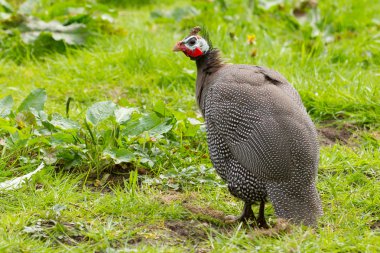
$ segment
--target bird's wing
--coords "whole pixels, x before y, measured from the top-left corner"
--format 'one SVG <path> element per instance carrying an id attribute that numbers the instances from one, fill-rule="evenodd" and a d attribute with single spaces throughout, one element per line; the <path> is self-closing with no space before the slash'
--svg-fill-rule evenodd
<path id="1" fill-rule="evenodd" d="M 279 73 L 273 70 L 263 67 L 259 66 L 255 66 L 258 72 L 264 76 L 266 80 L 280 88 L 285 94 L 289 96 L 291 100 L 295 102 L 300 108 L 304 109 L 304 107 L 300 96 L 297 91 L 296 91 L 292 85 L 291 86 L 285 77 L 284 77 Z"/>
<path id="2" fill-rule="evenodd" d="M 205 114 L 206 120 L 213 124 L 227 145 L 235 159 L 245 167 L 259 177 L 271 180 L 287 179 L 291 176 L 293 165 L 297 163 L 298 155 L 293 152 L 298 152 L 298 148 L 292 145 L 297 145 L 298 139 L 302 142 L 305 125 L 298 123 L 298 117 L 304 117 L 304 109 L 297 106 L 298 102 L 293 99 L 278 85 L 261 73 L 249 71 L 251 73 L 250 82 L 245 82 L 244 77 L 234 74 L 228 78 L 217 80 L 210 91 Z"/>

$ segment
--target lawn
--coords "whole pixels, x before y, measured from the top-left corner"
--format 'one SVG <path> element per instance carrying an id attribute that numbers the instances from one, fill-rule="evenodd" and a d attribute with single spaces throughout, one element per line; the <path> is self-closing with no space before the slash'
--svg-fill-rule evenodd
<path id="1" fill-rule="evenodd" d="M 48 0 L 28 1 L 30 5 L 21 5 L 24 1 L 14 0 L 0 3 L 1 51 L 0 70 L 0 183 L 33 172 L 42 162 L 44 167 L 18 189 L 0 190 L 0 252 L 350 252 L 380 252 L 380 2 L 367 0 L 307 1 L 246 1 L 230 0 L 196 1 L 151 0 L 133 1 Z M 219 48 L 226 62 L 267 66 L 282 73 L 299 92 L 307 109 L 318 129 L 320 144 L 320 162 L 317 187 L 321 195 L 324 213 L 316 229 L 289 225 L 279 226 L 271 206 L 267 205 L 267 218 L 274 229 L 264 231 L 242 224 L 226 224 L 223 216 L 240 213 L 243 203 L 230 195 L 225 184 L 216 174 L 209 159 L 204 124 L 195 100 L 196 65 L 183 55 L 172 53 L 173 44 L 188 34 L 190 28 L 196 25 L 205 25 L 215 48 Z M 82 41 L 81 33 L 68 33 L 60 26 L 64 41 L 54 39 L 54 31 L 47 31 L 31 42 L 25 42 L 25 29 L 19 16 L 32 16 L 46 22 L 57 20 L 66 26 L 80 23 L 86 26 L 71 29 L 86 29 L 87 37 Z"/>

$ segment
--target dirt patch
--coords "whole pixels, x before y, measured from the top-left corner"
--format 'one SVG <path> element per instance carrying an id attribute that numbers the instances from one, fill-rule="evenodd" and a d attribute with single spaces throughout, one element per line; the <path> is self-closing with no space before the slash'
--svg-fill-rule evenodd
<path id="1" fill-rule="evenodd" d="M 200 222 L 196 220 L 169 220 L 162 223 L 147 226 L 141 223 L 141 230 L 132 238 L 127 241 L 132 246 L 137 246 L 141 244 L 145 245 L 160 246 L 158 245 L 175 246 L 181 245 L 180 246 L 186 249 L 184 252 L 208 252 L 211 250 L 207 244 L 208 237 L 207 232 L 210 224 Z"/>
<path id="2" fill-rule="evenodd" d="M 371 229 L 374 230 L 380 230 L 380 220 L 376 220 L 378 221 L 374 221 L 370 226 Z"/>
<path id="3" fill-rule="evenodd" d="M 167 191 L 160 195 L 159 199 L 163 204 L 167 204 L 167 205 L 171 204 L 176 201 L 182 201 L 186 198 L 184 194 L 179 192 L 173 191 Z"/>
<path id="4" fill-rule="evenodd" d="M 213 218 L 222 222 L 224 222 L 224 218 L 226 215 L 221 211 L 212 209 L 211 207 L 202 207 L 193 205 L 189 203 L 184 203 L 183 206 L 192 213 Z"/>
<path id="5" fill-rule="evenodd" d="M 189 221 L 184 221 L 180 220 L 182 221 L 166 221 L 164 225 L 178 236 L 181 237 L 185 237 L 186 239 L 190 239 L 189 238 L 193 241 L 202 241 L 206 239 L 207 237 L 207 233 L 206 235 L 205 229 L 208 225 L 204 223 L 201 223 L 198 221 L 193 220 Z"/>
<path id="6" fill-rule="evenodd" d="M 99 176 L 91 175 L 87 178 L 86 183 L 87 187 L 94 191 L 100 191 L 106 193 L 112 192 L 112 188 L 119 186 L 124 187 L 125 180 L 129 180 L 131 172 L 137 170 L 138 175 L 147 175 L 151 172 L 144 168 L 136 168 L 134 165 L 126 163 L 128 164 L 118 164 L 109 169 L 102 172 Z M 137 184 L 140 186 L 142 182 L 139 176 Z"/>
<path id="7" fill-rule="evenodd" d="M 209 206 L 197 206 L 190 202 L 184 201 L 183 205 L 187 210 L 196 215 L 197 215 L 196 219 L 201 221 L 206 222 L 211 225 L 213 229 L 222 233 L 227 233 L 233 231 L 238 222 L 228 223 L 226 221 L 226 214 L 220 210 L 216 210 Z M 246 227 L 250 227 L 254 226 L 253 235 L 256 236 L 267 236 L 271 237 L 276 236 L 283 234 L 291 233 L 292 229 L 292 224 L 285 220 L 280 218 L 276 222 L 275 224 L 271 224 L 269 229 L 255 227 L 257 226 L 251 223 L 243 224 Z"/>
<path id="8" fill-rule="evenodd" d="M 83 235 L 74 235 L 70 236 L 62 236 L 61 238 L 57 238 L 63 243 L 72 246 L 74 246 L 80 243 L 88 240 L 88 237 L 87 237 Z"/>
<path id="9" fill-rule="evenodd" d="M 181 220 L 167 220 L 153 225 L 141 224 L 141 229 L 131 238 L 127 241 L 131 246 L 146 245 L 158 246 L 156 245 L 179 246 L 185 248 L 184 252 L 207 252 L 211 251 L 209 243 L 209 238 L 219 234 L 223 234 L 232 236 L 239 223 L 229 224 L 225 224 L 225 213 L 219 210 L 216 210 L 204 203 L 197 205 L 198 201 L 201 201 L 200 196 L 196 192 L 190 193 L 183 193 L 175 191 L 166 191 L 156 198 L 164 204 L 169 205 L 174 204 L 181 205 L 189 211 L 189 216 Z M 247 234 L 252 237 L 263 236 L 273 237 L 291 232 L 292 225 L 284 220 L 279 219 L 270 229 L 247 229 Z M 243 226 L 248 228 L 249 224 Z"/>
<path id="10" fill-rule="evenodd" d="M 196 218 L 199 220 L 215 223 L 225 222 L 224 221 L 225 214 L 222 211 L 216 210 L 209 206 L 199 206 L 193 203 L 192 199 L 198 199 L 199 197 L 197 193 L 193 192 L 187 195 L 179 192 L 173 191 L 168 191 L 159 197 L 161 202 L 169 205 L 176 201 L 182 203 L 182 206 L 188 210 L 190 213 L 200 216 Z M 208 218 L 214 219 L 214 222 L 209 219 Z"/>
<path id="11" fill-rule="evenodd" d="M 276 236 L 283 234 L 288 234 L 292 232 L 292 224 L 287 221 L 287 220 L 279 218 L 278 220 L 277 218 L 276 224 L 268 229 L 260 228 L 255 228 L 253 232 L 250 236 L 252 236 L 252 238 L 259 236 L 275 237 Z"/>
<path id="12" fill-rule="evenodd" d="M 342 124 L 344 125 L 327 124 L 317 129 L 319 141 L 321 146 L 328 146 L 333 145 L 336 143 L 341 143 L 345 145 L 352 146 L 356 146 L 357 144 L 356 140 L 358 136 L 353 133 L 359 129 L 354 125 L 348 123 Z"/>
<path id="13" fill-rule="evenodd" d="M 127 241 L 129 243 L 127 244 L 136 245 L 141 242 L 142 242 L 143 238 L 144 237 L 138 236 L 140 237 L 136 237 L 131 239 Z"/>
<path id="14" fill-rule="evenodd" d="M 371 133 L 371 135 L 375 140 L 380 141 L 380 131 L 375 131 Z"/>

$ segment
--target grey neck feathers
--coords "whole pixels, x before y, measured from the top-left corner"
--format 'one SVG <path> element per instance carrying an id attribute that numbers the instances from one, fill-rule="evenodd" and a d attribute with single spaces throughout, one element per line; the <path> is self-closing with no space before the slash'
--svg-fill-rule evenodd
<path id="1" fill-rule="evenodd" d="M 212 49 L 204 55 L 196 59 L 197 70 L 196 91 L 196 96 L 198 104 L 201 110 L 204 116 L 204 100 L 206 96 L 210 83 L 210 77 L 221 68 L 225 65 L 222 60 L 218 49 Z"/>

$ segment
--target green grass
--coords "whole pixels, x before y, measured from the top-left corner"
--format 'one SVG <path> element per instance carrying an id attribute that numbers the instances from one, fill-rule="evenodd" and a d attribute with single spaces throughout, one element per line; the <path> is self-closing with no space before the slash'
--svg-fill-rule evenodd
<path id="1" fill-rule="evenodd" d="M 379 3 L 372 1 L 339 0 L 334 2 L 320 1 L 318 5 L 319 17 L 316 27 L 323 36 L 314 36 L 312 25 L 300 26 L 291 14 L 296 5 L 287 1 L 281 8 L 259 9 L 254 16 L 246 7 L 248 1 L 225 1 L 228 9 L 224 10 L 221 1 L 156 1 L 150 0 L 125 2 L 116 0 L 109 4 L 119 12 L 112 26 L 123 31 L 115 35 L 99 35 L 84 48 L 67 48 L 64 54 L 52 53 L 39 60 L 25 60 L 21 63 L 6 59 L 0 60 L 0 99 L 11 94 L 17 106 L 35 88 L 45 88 L 48 96 L 45 112 L 65 114 L 65 103 L 70 96 L 74 99 L 70 107 L 70 117 L 82 124 L 87 108 L 99 101 L 111 100 L 121 106 L 136 107 L 141 111 L 151 112 L 158 101 L 163 101 L 179 122 L 171 134 L 153 144 L 141 138 L 132 143 L 143 150 L 153 148 L 158 152 L 153 168 L 136 163 L 138 170 L 147 170 L 149 175 L 141 175 L 136 179 L 120 168 L 115 171 L 123 176 L 111 176 L 107 185 L 100 186 L 91 175 L 86 184 L 87 167 L 83 166 L 73 171 L 64 170 L 62 166 L 48 166 L 20 189 L 0 192 L 0 252 L 241 252 L 380 252 L 379 210 L 380 202 L 380 85 L 380 46 Z M 242 203 L 231 196 L 223 183 L 216 175 L 208 158 L 205 133 L 197 130 L 194 136 L 181 136 L 182 119 L 199 118 L 194 96 L 195 76 L 195 64 L 182 55 L 172 53 L 171 47 L 188 33 L 188 28 L 204 23 L 208 28 L 213 43 L 231 63 L 255 64 L 270 67 L 282 73 L 298 90 L 310 114 L 320 129 L 328 124 L 337 129 L 347 129 L 353 133 L 351 138 L 321 148 L 321 159 L 317 186 L 321 194 L 324 212 L 317 229 L 294 227 L 291 232 L 272 236 L 261 235 L 251 228 L 237 224 L 227 225 L 220 219 L 220 215 L 237 214 L 242 210 Z M 1 141 L 9 136 L 4 129 L 0 129 L 0 182 L 33 171 L 41 161 L 43 144 L 29 146 L 20 144 L 11 149 L 5 148 Z M 267 211 L 269 220 L 272 224 L 277 220 L 270 205 Z M 256 35 L 256 45 L 247 45 L 247 35 Z M 250 54 L 254 48 L 258 51 L 254 58 Z M 50 1 L 43 1 L 43 5 L 50 6 Z M 86 1 L 71 1 L 79 5 Z M 191 5 L 197 11 L 188 11 Z"/>

